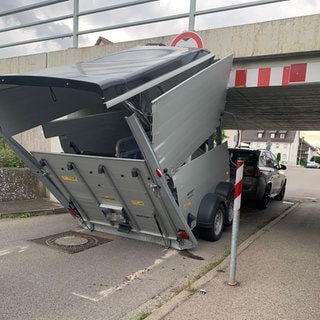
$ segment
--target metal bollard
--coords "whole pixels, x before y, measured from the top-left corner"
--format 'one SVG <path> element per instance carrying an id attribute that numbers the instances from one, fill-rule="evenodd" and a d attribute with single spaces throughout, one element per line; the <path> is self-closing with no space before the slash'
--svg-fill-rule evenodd
<path id="1" fill-rule="evenodd" d="M 240 159 L 237 160 L 236 179 L 235 183 L 234 202 L 234 206 L 232 230 L 231 248 L 230 261 L 230 271 L 229 276 L 228 285 L 233 286 L 237 285 L 238 283 L 236 280 L 236 275 L 237 253 L 238 236 L 239 230 L 240 213 L 241 201 L 242 186 L 243 180 L 243 175 L 244 161 Z"/>

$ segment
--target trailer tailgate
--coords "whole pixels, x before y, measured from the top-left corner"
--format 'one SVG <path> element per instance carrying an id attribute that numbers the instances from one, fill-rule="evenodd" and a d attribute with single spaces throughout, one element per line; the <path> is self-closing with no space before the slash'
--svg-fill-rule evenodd
<path id="1" fill-rule="evenodd" d="M 181 245 L 181 239 L 178 239 L 178 231 L 182 230 L 192 233 L 190 229 L 186 230 L 186 223 L 181 215 L 177 212 L 167 212 L 160 194 L 152 180 L 149 170 L 144 160 L 134 159 L 113 158 L 79 155 L 33 152 L 34 157 L 43 164 L 45 172 L 59 189 L 68 194 L 69 200 L 74 203 L 85 221 L 94 225 L 97 230 L 102 229 L 110 233 L 116 233 L 123 230 L 130 237 L 135 237 L 141 240 L 141 235 L 158 238 L 159 241 L 169 241 L 168 246 L 185 249 L 192 247 L 196 244 L 186 241 Z"/>

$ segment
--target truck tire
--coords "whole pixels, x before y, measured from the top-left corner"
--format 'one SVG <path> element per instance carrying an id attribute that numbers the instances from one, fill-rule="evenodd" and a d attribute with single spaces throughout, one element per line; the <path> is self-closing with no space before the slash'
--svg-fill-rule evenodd
<path id="1" fill-rule="evenodd" d="M 280 201 L 284 199 L 284 197 L 286 189 L 286 182 L 285 182 L 282 187 L 280 193 L 276 196 L 274 198 L 275 200 L 279 200 Z"/>
<path id="2" fill-rule="evenodd" d="M 267 208 L 269 204 L 271 199 L 270 196 L 271 187 L 269 184 L 266 188 L 265 192 L 261 200 L 259 200 L 257 205 L 259 209 L 265 209 Z"/>

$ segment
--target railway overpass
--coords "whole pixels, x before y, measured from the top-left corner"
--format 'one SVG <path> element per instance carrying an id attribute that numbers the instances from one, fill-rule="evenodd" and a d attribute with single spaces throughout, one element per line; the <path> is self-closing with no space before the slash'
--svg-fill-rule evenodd
<path id="1" fill-rule="evenodd" d="M 223 127 L 226 129 L 236 129 L 257 130 L 261 129 L 270 130 L 320 130 L 320 51 L 313 52 L 279 55 L 273 55 L 256 58 L 243 58 L 235 59 L 234 64 L 234 69 L 231 74 L 227 96 L 226 110 L 223 121 Z"/>
<path id="2" fill-rule="evenodd" d="M 226 108 L 222 123 L 223 129 L 305 130 L 320 130 L 320 35 L 318 31 L 320 15 L 306 16 L 224 28 L 199 31 L 206 48 L 213 52 L 218 59 L 230 54 L 234 54 L 234 62 L 228 88 Z M 175 35 L 163 37 L 91 47 L 58 51 L 4 59 L 0 59 L 0 74 L 17 73 L 24 73 L 56 66 L 94 59 L 103 56 L 131 47 L 148 43 L 162 43 L 169 46 Z M 40 131 L 34 130 L 16 138 L 24 145 L 29 145 L 30 149 L 37 149 L 46 150 L 51 149 L 51 145 L 46 146 L 42 139 L 38 138 Z"/>

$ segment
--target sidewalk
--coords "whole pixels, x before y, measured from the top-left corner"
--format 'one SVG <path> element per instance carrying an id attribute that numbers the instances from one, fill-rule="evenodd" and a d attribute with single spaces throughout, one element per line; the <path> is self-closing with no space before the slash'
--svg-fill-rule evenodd
<path id="1" fill-rule="evenodd" d="M 60 203 L 54 202 L 46 198 L 38 198 L 40 199 L 20 200 L 16 201 L 0 202 L 0 217 L 3 218 L 12 216 L 17 215 L 15 216 L 26 214 L 39 215 L 64 213 L 66 211 Z"/>
<path id="2" fill-rule="evenodd" d="M 225 260 L 213 270 L 193 284 L 193 290 L 182 292 L 150 315 L 147 320 L 174 320 L 178 319 L 191 320 L 231 319 L 242 320 L 254 319 L 259 320 L 281 319 L 294 320 L 320 320 L 320 212 L 318 203 L 310 202 L 305 202 L 294 207 L 251 237 L 239 246 L 238 254 L 236 280 L 240 283 L 236 286 L 231 286 L 227 284 L 229 277 L 229 259 Z"/>

